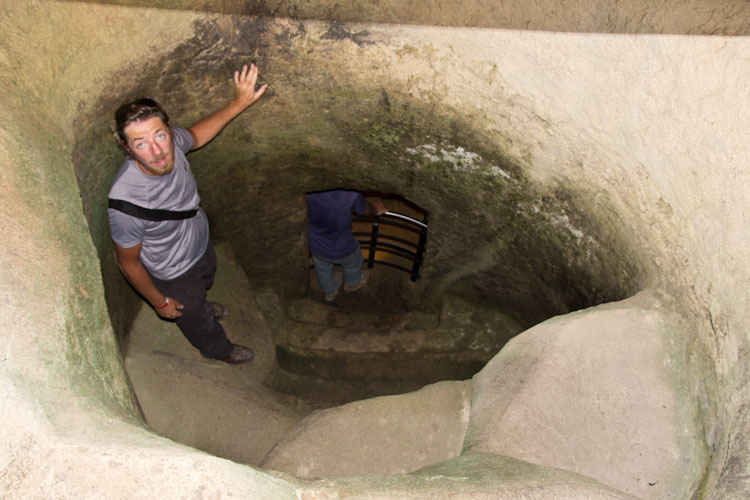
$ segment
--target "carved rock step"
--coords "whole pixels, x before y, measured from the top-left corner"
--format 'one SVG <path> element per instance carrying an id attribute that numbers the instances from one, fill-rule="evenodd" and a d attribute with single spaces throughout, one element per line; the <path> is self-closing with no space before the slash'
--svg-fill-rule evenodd
<path id="1" fill-rule="evenodd" d="M 443 352 L 450 351 L 489 351 L 498 352 L 507 341 L 522 331 L 524 327 L 503 312 L 468 302 L 458 297 L 445 297 L 439 313 L 430 313 L 416 310 L 397 314 L 380 314 L 339 308 L 308 299 L 295 300 L 288 307 L 283 329 L 276 339 L 276 344 L 321 349 L 357 352 L 386 352 L 394 350 L 411 351 L 418 350 Z"/>
<path id="2" fill-rule="evenodd" d="M 280 393 L 296 396 L 315 409 L 323 409 L 344 404 L 355 401 L 381 396 L 402 394 L 415 391 L 422 388 L 424 384 L 416 382 L 394 382 L 374 380 L 353 380 L 325 379 L 319 376 L 294 373 L 280 368 L 277 373 L 277 381 L 274 389 Z"/>
<path id="3" fill-rule="evenodd" d="M 419 311 L 413 311 L 397 313 L 385 313 L 381 311 L 375 312 L 373 308 L 367 310 L 362 308 L 348 309 L 340 308 L 330 304 L 324 304 L 318 301 L 306 298 L 295 300 L 291 303 L 287 311 L 288 318 L 297 322 L 333 327 L 360 329 L 374 331 L 389 331 L 415 329 L 419 328 L 426 329 L 436 328 L 440 322 L 437 314 L 431 314 Z"/>
<path id="4" fill-rule="evenodd" d="M 346 353 L 436 352 L 441 353 L 476 351 L 487 352 L 491 355 L 497 352 L 502 344 L 498 344 L 497 340 L 483 332 L 468 332 L 460 330 L 408 330 L 376 331 L 358 330 L 347 328 L 338 328 L 299 323 L 293 323 L 290 330 L 286 333 L 284 340 L 278 344 L 287 347 Z"/>
<path id="5" fill-rule="evenodd" d="M 484 366 L 494 353 L 490 352 L 450 352 L 446 353 L 428 352 L 365 352 L 357 353 L 284 346 L 277 346 L 277 357 L 280 367 L 292 373 L 329 379 L 388 382 L 406 382 L 423 385 L 443 380 L 465 380 L 470 378 Z"/>
<path id="6" fill-rule="evenodd" d="M 522 328 L 506 315 L 492 308 L 482 308 L 459 297 L 445 296 L 439 312 L 431 313 L 419 310 L 395 312 L 391 309 L 377 307 L 365 297 L 355 294 L 344 294 L 348 302 L 330 304 L 308 298 L 294 300 L 284 305 L 269 292 L 262 301 L 275 325 L 276 356 L 280 369 L 276 390 L 323 403 L 341 403 L 372 397 L 413 391 L 425 385 L 444 380 L 468 380 Z M 283 308 L 272 309 L 273 303 Z"/>

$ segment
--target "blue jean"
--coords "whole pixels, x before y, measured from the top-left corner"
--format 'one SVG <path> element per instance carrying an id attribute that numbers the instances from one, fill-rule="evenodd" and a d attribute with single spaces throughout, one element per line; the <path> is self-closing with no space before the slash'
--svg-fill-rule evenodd
<path id="1" fill-rule="evenodd" d="M 344 281 L 348 286 L 354 286 L 358 284 L 361 278 L 361 267 L 363 260 L 359 244 L 355 251 L 342 258 L 336 259 L 330 259 L 314 255 L 312 256 L 318 282 L 325 295 L 335 294 L 341 284 L 336 279 L 333 274 L 334 265 L 342 265 Z"/>

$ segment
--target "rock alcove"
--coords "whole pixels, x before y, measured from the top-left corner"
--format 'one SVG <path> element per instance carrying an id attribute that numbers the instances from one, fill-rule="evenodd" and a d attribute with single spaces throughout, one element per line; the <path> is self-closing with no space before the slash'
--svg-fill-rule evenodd
<path id="1" fill-rule="evenodd" d="M 746 156 L 720 117 L 743 110 L 742 85 L 716 87 L 714 75 L 736 76 L 740 71 L 729 63 L 744 49 L 742 39 L 579 34 L 575 31 L 623 33 L 743 33 L 728 3 L 724 23 L 701 22 L 701 8 L 694 11 L 698 32 L 655 17 L 610 13 L 611 26 L 572 23 L 565 34 L 495 28 L 552 29 L 533 20 L 502 23 L 496 12 L 480 23 L 423 13 L 422 24 L 481 26 L 488 29 L 348 23 L 352 20 L 390 22 L 401 11 L 364 12 L 359 20 L 335 9 L 311 15 L 258 7 L 255 12 L 162 10 L 93 3 L 32 2 L 9 6 L 4 18 L 3 75 L 3 211 L 9 224 L 3 325 L 11 333 L 4 342 L 3 414 L 13 432 L 5 436 L 3 485 L 17 497 L 80 497 L 82 493 L 125 498 L 242 491 L 259 498 L 479 497 L 545 491 L 543 498 L 729 498 L 743 492 L 741 440 L 743 388 L 742 345 L 744 265 L 741 210 L 725 211 L 726 202 L 745 208 L 739 166 Z M 309 394 L 285 395 L 273 389 L 286 382 L 275 353 L 290 320 L 322 317 L 309 300 L 302 193 L 334 186 L 399 193 L 431 210 L 431 238 L 414 308 L 394 331 L 425 350 L 474 345 L 478 337 L 460 337 L 494 313 L 515 326 L 487 344 L 499 347 L 513 334 L 523 331 L 472 378 L 455 377 L 406 394 L 352 401 L 315 401 Z M 171 437 L 154 416 L 146 424 L 131 391 L 134 386 L 148 418 L 150 397 L 167 404 L 192 403 L 176 382 L 187 381 L 226 397 L 219 368 L 189 357 L 168 325 L 152 321 L 114 266 L 104 210 L 107 186 L 122 156 L 108 136 L 110 113 L 122 99 L 145 94 L 160 98 L 177 124 L 187 125 L 229 98 L 229 76 L 239 63 L 255 60 L 272 91 L 191 159 L 225 272 L 216 293 L 234 306 L 229 332 L 259 340 L 259 363 L 245 370 L 232 398 L 206 401 L 214 426 L 195 420 Z M 229 442 L 227 414 L 247 417 L 245 446 L 213 450 L 214 443 Z M 342 306 L 312 329 L 323 339 L 330 327 L 355 323 Z M 173 382 L 174 398 L 140 392 L 144 379 Z M 735 182 L 725 185 L 697 165 L 713 164 Z M 218 479 L 209 483 L 194 474 L 196 468 Z M 724 221 L 719 235 L 712 220 Z M 42 44 L 32 50 L 28 36 Z"/>

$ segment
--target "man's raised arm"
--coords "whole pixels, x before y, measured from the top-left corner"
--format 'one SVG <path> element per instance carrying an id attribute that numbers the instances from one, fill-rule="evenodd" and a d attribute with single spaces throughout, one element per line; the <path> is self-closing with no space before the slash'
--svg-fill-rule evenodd
<path id="1" fill-rule="evenodd" d="M 198 121 L 188 129 L 193 139 L 193 144 L 191 150 L 197 149 L 209 142 L 234 118 L 260 99 L 267 89 L 267 84 L 262 85 L 256 90 L 258 70 L 254 63 L 249 65 L 243 65 L 242 71 L 234 71 L 235 96 L 228 105 L 212 114 Z"/>

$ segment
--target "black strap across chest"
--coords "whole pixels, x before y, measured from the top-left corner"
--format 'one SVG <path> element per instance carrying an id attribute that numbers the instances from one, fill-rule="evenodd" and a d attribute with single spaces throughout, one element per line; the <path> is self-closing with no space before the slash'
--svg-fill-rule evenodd
<path id="1" fill-rule="evenodd" d="M 183 211 L 175 211 L 155 209 L 150 209 L 139 206 L 123 200 L 113 199 L 110 198 L 108 207 L 141 219 L 152 221 L 177 220 L 182 220 L 194 217 L 197 213 L 198 209 Z"/>

